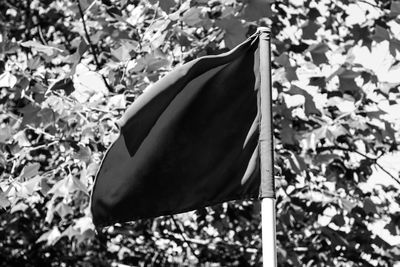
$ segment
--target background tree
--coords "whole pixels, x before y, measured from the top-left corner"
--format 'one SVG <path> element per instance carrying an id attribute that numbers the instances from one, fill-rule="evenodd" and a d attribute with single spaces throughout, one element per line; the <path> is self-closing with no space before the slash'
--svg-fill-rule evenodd
<path id="1" fill-rule="evenodd" d="M 96 170 L 104 153 L 118 133 L 114 123 L 143 90 L 175 66 L 204 55 L 220 53 L 235 46 L 255 31 L 258 26 L 271 25 L 273 48 L 274 111 L 276 160 L 278 179 L 277 230 L 279 266 L 391 266 L 400 261 L 400 248 L 390 244 L 372 230 L 375 223 L 384 223 L 392 235 L 400 234 L 400 215 L 398 187 L 391 185 L 364 186 L 374 169 L 384 169 L 377 159 L 399 150 L 399 121 L 389 110 L 399 109 L 399 80 L 387 73 L 395 73 L 399 66 L 400 2 L 377 0 L 354 1 L 312 0 L 277 0 L 268 4 L 263 0 L 161 0 L 106 0 L 54 1 L 24 0 L 2 0 L 0 7 L 0 265 L 7 266 L 107 266 L 114 264 L 145 265 L 188 265 L 201 263 L 205 266 L 261 265 L 261 252 L 259 203 L 248 201 L 232 202 L 175 216 L 144 220 L 123 225 L 117 224 L 96 234 L 88 210 L 89 196 Z M 375 48 L 387 51 L 383 58 L 366 59 Z M 400 177 L 389 173 L 395 182 L 399 184 Z"/>

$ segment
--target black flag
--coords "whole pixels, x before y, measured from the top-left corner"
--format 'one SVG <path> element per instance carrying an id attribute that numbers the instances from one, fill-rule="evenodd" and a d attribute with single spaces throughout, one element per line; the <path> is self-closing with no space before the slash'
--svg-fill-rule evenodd
<path id="1" fill-rule="evenodd" d="M 91 207 L 94 223 L 98 226 L 103 226 L 118 222 L 123 222 L 183 212 L 231 200 L 264 197 L 268 197 L 271 193 L 260 190 L 260 178 L 258 144 L 259 132 L 259 117 L 258 99 L 260 79 L 258 46 L 260 33 L 258 32 L 228 53 L 196 59 L 176 69 L 145 90 L 143 94 L 136 100 L 119 121 L 120 135 L 107 152 L 102 162 L 96 178 L 91 201 Z"/>

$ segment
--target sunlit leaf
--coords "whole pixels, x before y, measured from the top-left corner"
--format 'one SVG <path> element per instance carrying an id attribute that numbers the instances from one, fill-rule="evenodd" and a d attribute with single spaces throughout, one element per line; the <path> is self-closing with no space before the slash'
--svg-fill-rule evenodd
<path id="1" fill-rule="evenodd" d="M 17 82 L 17 78 L 15 76 L 8 72 L 5 72 L 0 75 L 0 88 L 3 87 L 10 87 L 10 88 L 14 86 Z"/>
<path id="2" fill-rule="evenodd" d="M 301 88 L 294 85 L 293 85 L 290 90 L 285 93 L 287 93 L 291 95 L 301 95 L 305 98 L 304 109 L 306 115 L 308 116 L 312 114 L 316 114 L 319 115 L 321 114 L 320 110 L 318 110 L 315 104 L 313 97 L 305 90 L 301 89 Z"/>
<path id="3" fill-rule="evenodd" d="M 33 163 L 28 165 L 23 168 L 21 173 L 20 176 L 21 178 L 25 178 L 27 179 L 31 178 L 35 176 L 39 173 L 40 164 L 38 163 Z"/>
<path id="4" fill-rule="evenodd" d="M 46 232 L 39 237 L 36 241 L 36 243 L 45 242 L 48 244 L 46 245 L 53 245 L 58 241 L 61 236 L 61 234 L 58 228 L 59 227 L 54 227 L 54 228 Z"/>
<path id="5" fill-rule="evenodd" d="M 54 56 L 58 53 L 64 51 L 56 47 L 45 45 L 35 41 L 27 41 L 20 44 L 22 45 L 22 46 L 31 48 L 39 52 L 42 52 L 49 56 Z"/>
<path id="6" fill-rule="evenodd" d="M 4 209 L 10 206 L 11 203 L 10 202 L 7 197 L 5 193 L 0 190 L 0 208 L 3 209 Z"/>

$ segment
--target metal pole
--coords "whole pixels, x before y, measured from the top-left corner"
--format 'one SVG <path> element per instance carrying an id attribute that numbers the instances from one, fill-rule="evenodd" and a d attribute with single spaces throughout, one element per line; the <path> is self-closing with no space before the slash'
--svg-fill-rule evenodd
<path id="1" fill-rule="evenodd" d="M 259 142 L 260 148 L 261 187 L 262 188 L 261 213 L 262 224 L 263 262 L 264 267 L 277 267 L 276 238 L 276 222 L 275 199 L 274 168 L 273 130 L 272 115 L 272 93 L 271 70 L 271 59 L 270 30 L 264 27 L 260 27 L 260 40 L 259 44 L 260 56 L 260 78 L 261 82 L 260 89 L 260 110 L 261 115 L 260 122 L 260 138 Z"/>

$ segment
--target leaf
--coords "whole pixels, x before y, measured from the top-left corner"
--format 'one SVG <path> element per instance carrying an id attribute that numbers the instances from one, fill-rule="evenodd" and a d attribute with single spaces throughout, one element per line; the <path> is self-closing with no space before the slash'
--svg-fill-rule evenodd
<path id="1" fill-rule="evenodd" d="M 326 87 L 326 81 L 325 77 L 321 76 L 317 76 L 315 77 L 311 77 L 310 80 L 309 85 L 313 86 L 317 86 L 321 89 Z"/>
<path id="2" fill-rule="evenodd" d="M 391 1 L 390 12 L 389 16 L 392 17 L 397 17 L 400 13 L 400 1 Z"/>
<path id="3" fill-rule="evenodd" d="M 13 132 L 11 127 L 7 125 L 2 125 L 4 126 L 0 126 L 0 143 L 6 143 L 12 136 L 12 134 Z"/>
<path id="4" fill-rule="evenodd" d="M 359 76 L 360 74 L 351 70 L 344 70 L 339 76 L 339 90 L 343 92 L 344 93 L 348 93 L 351 95 L 357 100 L 361 97 L 361 93 L 360 95 L 361 88 L 356 84 L 355 79 L 355 78 Z"/>
<path id="5" fill-rule="evenodd" d="M 114 57 L 120 61 L 127 61 L 131 59 L 135 54 L 135 51 L 138 50 L 139 45 L 138 42 L 132 40 L 122 39 L 121 38 L 120 43 L 121 45 L 116 49 L 111 48 L 111 53 Z M 153 32 L 149 30 L 152 34 L 156 35 L 158 35 L 153 33 Z M 150 40 L 148 42 L 152 43 Z"/>
<path id="6" fill-rule="evenodd" d="M 333 247 L 340 246 L 348 246 L 349 244 L 349 242 L 340 234 L 343 232 L 335 231 L 327 227 L 322 227 L 321 230 L 322 234 L 326 235 L 329 239 L 329 240 Z"/>
<path id="7" fill-rule="evenodd" d="M 181 19 L 184 22 L 188 25 L 190 26 L 194 26 L 201 22 L 202 21 L 201 14 L 201 9 L 198 7 L 192 7 L 184 13 Z"/>
<path id="8" fill-rule="evenodd" d="M 224 40 L 227 47 L 231 49 L 242 42 L 246 39 L 246 30 L 243 25 L 239 20 L 235 19 L 223 19 L 216 22 L 216 26 L 220 27 L 220 28 L 225 30 Z"/>
<path id="9" fill-rule="evenodd" d="M 253 21 L 263 18 L 271 17 L 272 13 L 270 5 L 270 1 L 264 0 L 244 0 L 243 2 L 245 5 L 243 16 L 246 20 Z"/>
<path id="10" fill-rule="evenodd" d="M 89 147 L 85 147 L 80 145 L 79 147 L 79 151 L 76 153 L 74 153 L 73 158 L 87 163 L 90 162 L 92 154 L 90 149 Z"/>
<path id="11" fill-rule="evenodd" d="M 42 62 L 40 56 L 36 55 L 38 56 L 33 56 L 33 57 L 28 59 L 27 65 L 28 69 L 32 70 L 36 70 L 41 64 Z"/>
<path id="12" fill-rule="evenodd" d="M 0 75 L 0 88 L 3 87 L 7 87 L 12 88 L 17 83 L 17 79 L 14 75 L 7 71 Z"/>
<path id="13" fill-rule="evenodd" d="M 61 218 L 65 218 L 66 216 L 74 213 L 73 208 L 67 204 L 63 202 L 59 202 L 54 208 L 54 212 L 58 213 L 58 214 Z"/>
<path id="14" fill-rule="evenodd" d="M 396 39 L 391 39 L 389 44 L 389 48 L 390 52 L 393 57 L 396 57 L 396 51 L 400 51 L 400 40 Z"/>
<path id="15" fill-rule="evenodd" d="M 75 229 L 77 229 L 81 232 L 79 233 L 84 233 L 85 231 L 94 229 L 94 225 L 92 220 L 89 216 L 85 216 L 75 220 Z"/>
<path id="16" fill-rule="evenodd" d="M 21 46 L 27 47 L 37 51 L 40 52 L 44 53 L 49 56 L 54 56 L 59 53 L 64 51 L 56 47 L 45 45 L 39 43 L 35 41 L 27 41 L 22 43 L 21 42 Z"/>
<path id="17" fill-rule="evenodd" d="M 83 11 L 86 11 L 87 8 L 91 6 L 91 4 L 95 1 L 93 0 L 79 0 L 79 2 Z"/>
<path id="18" fill-rule="evenodd" d="M 66 78 L 59 80 L 53 84 L 50 88 L 50 91 L 61 90 L 65 91 L 65 93 L 68 97 L 75 89 L 74 84 L 71 78 Z"/>
<path id="19" fill-rule="evenodd" d="M 352 209 L 357 206 L 357 204 L 352 202 L 352 201 L 342 198 L 340 199 L 343 207 L 347 212 L 351 212 Z"/>
<path id="20" fill-rule="evenodd" d="M 396 142 L 396 136 L 395 138 L 396 131 L 389 122 L 386 121 L 385 124 L 385 131 L 382 132 L 382 134 L 384 138 L 387 137 L 392 141 L 390 142 Z"/>
<path id="21" fill-rule="evenodd" d="M 296 134 L 293 128 L 292 126 L 291 128 L 291 124 L 289 119 L 284 119 L 282 122 L 282 128 L 280 132 L 281 138 L 281 140 L 283 144 L 296 145 L 298 144 L 298 141 L 295 134 Z"/>
<path id="22" fill-rule="evenodd" d="M 321 16 L 321 15 L 320 11 L 316 8 L 310 8 L 308 13 L 307 16 L 311 21 L 315 21 L 317 18 Z"/>
<path id="23" fill-rule="evenodd" d="M 376 25 L 375 28 L 375 32 L 373 36 L 372 35 L 372 39 L 379 43 L 383 41 L 388 40 L 390 39 L 389 32 L 384 28 L 378 25 Z"/>
<path id="24" fill-rule="evenodd" d="M 0 188 L 0 206 L 3 210 L 4 209 L 10 206 L 11 204 L 7 197 L 7 195 L 3 192 L 2 192 Z"/>
<path id="25" fill-rule="evenodd" d="M 125 109 L 127 104 L 125 99 L 125 95 L 121 94 L 120 95 L 116 95 L 110 98 L 109 97 L 108 104 L 107 102 L 108 107 L 118 109 Z"/>
<path id="26" fill-rule="evenodd" d="M 0 42 L 0 54 L 11 54 L 15 53 L 19 50 L 19 46 L 18 43 L 10 41 L 2 41 L 4 42 Z"/>
<path id="27" fill-rule="evenodd" d="M 367 198 L 364 198 L 363 203 L 363 207 L 364 211 L 368 214 L 375 214 L 377 213 L 377 209 L 375 204 L 373 202 L 369 197 L 365 197 Z"/>
<path id="28" fill-rule="evenodd" d="M 154 54 L 146 54 L 145 57 L 139 58 L 137 62 L 138 64 L 143 66 L 146 68 L 147 72 L 152 72 L 157 70 L 163 67 L 165 67 L 169 66 L 171 62 L 168 59 L 168 58 L 152 53 Z"/>
<path id="29" fill-rule="evenodd" d="M 28 146 L 32 145 L 31 144 L 27 138 L 24 130 L 22 130 L 18 132 L 13 136 L 15 138 L 13 138 L 17 143 L 20 147 Z"/>
<path id="30" fill-rule="evenodd" d="M 87 41 L 83 38 L 81 38 L 77 51 L 77 52 L 80 57 L 89 49 L 89 45 Z"/>
<path id="31" fill-rule="evenodd" d="M 391 235 L 395 236 L 399 236 L 400 234 L 400 215 L 397 211 L 397 213 L 390 215 L 391 219 L 389 223 L 388 222 L 384 228 L 385 229 L 387 229 L 390 233 Z"/>
<path id="32" fill-rule="evenodd" d="M 164 11 L 168 13 L 172 7 L 174 7 L 176 4 L 174 0 L 149 0 L 150 3 L 154 5 L 154 4 L 159 3 L 159 7 Z"/>
<path id="33" fill-rule="evenodd" d="M 40 176 L 36 176 L 36 177 L 30 179 L 25 181 L 26 182 L 21 183 L 21 191 L 24 195 L 28 196 L 32 195 L 36 190 L 37 192 L 38 186 L 42 178 Z"/>
<path id="34" fill-rule="evenodd" d="M 329 163 L 336 159 L 340 159 L 340 156 L 336 154 L 324 153 L 320 153 L 315 156 L 314 161 L 315 164 L 318 165 L 322 163 Z"/>
<path id="35" fill-rule="evenodd" d="M 338 137 L 340 136 L 349 134 L 348 132 L 342 125 L 332 124 L 333 125 L 329 125 L 326 130 L 326 134 L 325 136 L 331 143 L 335 143 L 337 138 Z"/>
<path id="36" fill-rule="evenodd" d="M 13 205 L 13 206 L 10 211 L 10 213 L 14 213 L 19 211 L 23 212 L 30 207 L 26 204 L 22 202 L 17 203 L 19 204 Z"/>
<path id="37" fill-rule="evenodd" d="M 79 64 L 76 69 L 76 73 L 73 78 L 73 82 L 75 90 L 71 95 L 78 101 L 82 103 L 89 101 L 95 101 L 100 99 L 108 94 L 108 89 L 102 77 L 99 73 L 92 71 L 88 70 L 88 68 L 82 64 Z"/>
<path id="38" fill-rule="evenodd" d="M 400 230 L 399 226 L 393 223 L 389 223 L 383 228 L 389 231 L 391 235 L 396 236 L 398 236 L 400 234 Z"/>
<path id="39" fill-rule="evenodd" d="M 76 236 L 77 243 L 81 243 L 85 241 L 94 239 L 96 236 L 96 234 L 93 229 L 88 229 L 84 231 L 83 232 L 83 233 L 79 235 Z"/>
<path id="40" fill-rule="evenodd" d="M 280 55 L 279 57 L 275 59 L 275 62 L 283 66 L 284 67 L 291 66 L 288 54 L 286 52 L 281 54 Z"/>
<path id="41" fill-rule="evenodd" d="M 307 117 L 308 116 L 312 114 L 321 115 L 321 112 L 317 108 L 314 101 L 313 96 L 312 96 L 306 91 L 297 86 L 293 85 L 292 85 L 290 90 L 286 92 L 287 94 L 292 95 L 300 95 L 304 96 L 305 100 L 304 107 L 304 111 Z"/>
<path id="42" fill-rule="evenodd" d="M 48 183 L 47 184 L 47 180 L 46 178 L 42 178 L 40 181 L 40 191 L 43 195 L 47 195 L 51 188 L 50 187 Z"/>
<path id="43" fill-rule="evenodd" d="M 88 190 L 86 186 L 78 179 L 72 176 L 70 176 L 69 182 L 68 184 L 70 192 L 80 191 L 88 195 Z"/>
<path id="44" fill-rule="evenodd" d="M 328 63 L 328 59 L 325 54 L 329 49 L 328 45 L 325 43 L 321 43 L 310 46 L 307 50 L 311 53 L 311 54 L 314 64 L 318 66 L 323 63 Z"/>
<path id="45" fill-rule="evenodd" d="M 61 235 L 60 231 L 59 231 L 58 227 L 55 226 L 54 228 L 46 232 L 40 236 L 36 243 L 45 242 L 46 242 L 47 245 L 54 245 L 60 239 Z"/>
<path id="46" fill-rule="evenodd" d="M 48 194 L 52 194 L 56 197 L 65 197 L 72 193 L 73 193 L 77 191 L 81 191 L 87 194 L 87 188 L 76 178 L 71 175 L 68 175 L 68 177 L 61 180 L 56 183 L 48 192 Z"/>
<path id="47" fill-rule="evenodd" d="M 297 67 L 286 67 L 285 70 L 285 76 L 288 81 L 291 82 L 299 79 L 297 75 Z"/>
<path id="48" fill-rule="evenodd" d="M 30 164 L 26 166 L 25 166 L 21 172 L 20 177 L 22 178 L 29 179 L 35 176 L 39 173 L 40 164 L 38 163 L 32 163 L 34 164 Z"/>
<path id="49" fill-rule="evenodd" d="M 35 126 L 39 126 L 41 121 L 40 115 L 39 117 L 38 114 L 41 109 L 39 106 L 31 103 L 30 103 L 17 111 L 23 114 L 22 126 L 28 125 Z"/>
<path id="50" fill-rule="evenodd" d="M 71 225 L 61 233 L 61 236 L 65 237 L 64 236 L 68 237 L 69 240 L 73 240 L 71 239 L 73 238 L 80 234 L 81 233 L 72 226 L 74 225 Z"/>
<path id="51" fill-rule="evenodd" d="M 302 28 L 303 33 L 302 35 L 303 39 L 309 39 L 316 40 L 316 33 L 320 27 L 321 26 L 313 21 L 309 21 L 305 23 Z"/>
<path id="52" fill-rule="evenodd" d="M 74 54 L 67 58 L 66 62 L 72 63 L 71 70 L 68 76 L 73 76 L 75 73 L 77 65 L 80 63 L 81 58 L 86 51 L 88 50 L 89 46 L 89 45 L 84 38 L 81 38 L 78 47 L 77 51 Z"/>
<path id="53" fill-rule="evenodd" d="M 289 60 L 289 55 L 288 57 L 287 53 L 282 53 L 275 61 L 275 62 L 284 66 L 285 70 L 285 75 L 286 79 L 290 82 L 298 79 L 297 72 L 296 74 L 297 67 L 292 67 Z"/>
<path id="54" fill-rule="evenodd" d="M 22 78 L 19 78 L 17 83 L 14 85 L 13 90 L 17 91 L 18 92 L 24 91 L 29 88 L 29 86 L 30 82 L 28 78 L 24 77 L 20 77 Z"/>
<path id="55" fill-rule="evenodd" d="M 303 170 L 305 170 L 307 166 L 303 158 L 299 157 L 297 154 L 290 151 L 286 151 L 288 152 L 283 154 L 289 161 L 291 168 L 291 170 L 297 174 L 301 174 Z"/>
<path id="56" fill-rule="evenodd" d="M 116 49 L 111 48 L 111 55 L 112 55 L 117 59 L 122 62 L 130 60 L 133 57 L 130 55 L 130 51 L 126 48 L 127 47 L 121 46 Z"/>
<path id="57" fill-rule="evenodd" d="M 331 221 L 333 223 L 340 227 L 344 226 L 345 224 L 344 216 L 340 214 L 338 214 L 334 216 Z"/>
<path id="58" fill-rule="evenodd" d="M 152 49 L 154 50 L 158 48 L 164 44 L 165 44 L 165 42 L 168 32 L 167 30 L 159 30 L 149 38 L 149 41 Z M 169 20 L 168 21 L 169 23 Z"/>
<path id="59" fill-rule="evenodd" d="M 121 18 L 123 15 L 121 11 L 121 10 L 114 6 L 110 6 L 112 7 L 108 7 L 106 10 L 108 14 L 115 18 L 117 17 Z"/>

